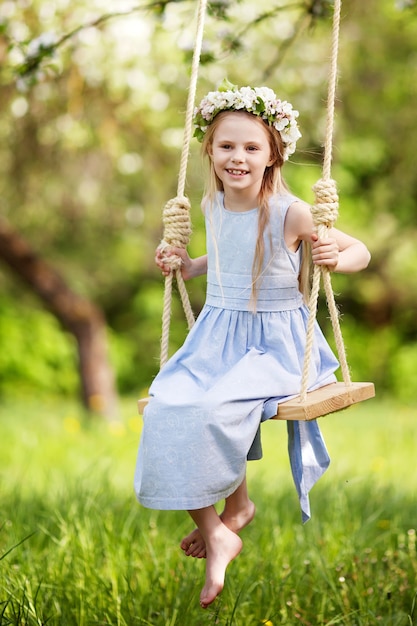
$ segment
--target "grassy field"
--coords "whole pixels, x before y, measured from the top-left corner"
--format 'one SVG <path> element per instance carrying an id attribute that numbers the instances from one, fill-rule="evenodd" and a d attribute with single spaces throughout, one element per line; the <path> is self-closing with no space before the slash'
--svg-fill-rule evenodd
<path id="1" fill-rule="evenodd" d="M 185 513 L 147 511 L 134 501 L 132 480 L 141 421 L 135 411 L 135 399 L 123 400 L 123 422 L 110 424 L 87 420 L 76 405 L 51 401 L 3 403 L 0 407 L 1 438 L 0 443 L 0 624 L 80 626 L 100 625 L 201 626 L 212 624 L 224 626 L 280 625 L 405 626 L 417 624 L 417 568 L 416 535 L 417 522 L 415 409 L 375 400 L 320 420 L 332 460 L 331 467 L 311 493 L 312 520 L 303 527 L 287 458 L 285 424 L 274 422 L 263 425 L 264 460 L 249 465 L 249 486 L 258 511 L 253 524 L 242 532 L 244 551 L 229 567 L 225 589 L 219 599 L 204 612 L 197 603 L 204 576 L 204 561 L 184 557 L 177 544 L 192 527 Z"/>

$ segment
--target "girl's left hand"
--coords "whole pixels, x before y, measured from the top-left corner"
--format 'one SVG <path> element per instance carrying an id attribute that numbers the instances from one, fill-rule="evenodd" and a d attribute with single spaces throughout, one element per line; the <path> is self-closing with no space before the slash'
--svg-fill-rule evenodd
<path id="1" fill-rule="evenodd" d="M 338 264 L 339 258 L 339 246 L 334 238 L 319 239 L 315 233 L 312 237 L 312 260 L 314 264 L 327 266 L 330 270 L 334 270 Z"/>

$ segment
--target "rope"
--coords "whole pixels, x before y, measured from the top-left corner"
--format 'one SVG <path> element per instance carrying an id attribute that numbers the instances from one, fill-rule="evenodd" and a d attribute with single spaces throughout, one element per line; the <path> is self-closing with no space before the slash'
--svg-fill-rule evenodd
<path id="1" fill-rule="evenodd" d="M 200 0 L 197 9 L 197 23 L 189 89 L 187 103 L 183 142 L 178 177 L 177 193 L 176 197 L 167 202 L 163 210 L 163 218 L 164 230 L 163 237 L 158 249 L 163 251 L 172 246 L 186 249 L 192 231 L 190 213 L 191 207 L 188 199 L 185 195 L 185 184 L 193 126 L 193 116 L 199 66 L 204 32 L 204 24 L 207 0 Z M 181 271 L 181 258 L 174 255 L 167 259 L 172 270 L 165 280 L 162 321 L 162 328 L 160 362 L 161 369 L 168 359 L 169 341 L 169 332 L 171 317 L 172 289 L 173 276 L 175 276 L 189 330 L 193 325 L 195 320 Z"/>
<path id="2" fill-rule="evenodd" d="M 329 75 L 326 128 L 322 177 L 313 187 L 315 194 L 315 204 L 312 208 L 312 214 L 319 238 L 326 239 L 329 230 L 337 219 L 339 205 L 336 184 L 331 177 L 332 148 L 334 125 L 335 100 L 337 80 L 337 68 L 341 6 L 341 0 L 335 0 L 334 5 L 331 60 Z M 300 394 L 300 402 L 305 402 L 307 397 L 308 383 L 314 337 L 314 327 L 316 318 L 318 297 L 320 288 L 320 281 L 322 277 L 336 345 L 344 382 L 347 386 L 351 386 L 350 374 L 340 326 L 339 314 L 332 289 L 330 272 L 327 266 L 314 266 L 309 306 L 309 316 L 307 327 L 306 343 Z"/>

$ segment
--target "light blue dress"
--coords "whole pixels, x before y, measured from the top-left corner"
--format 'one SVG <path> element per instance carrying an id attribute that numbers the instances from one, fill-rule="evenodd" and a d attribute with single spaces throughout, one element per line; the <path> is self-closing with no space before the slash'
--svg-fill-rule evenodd
<path id="1" fill-rule="evenodd" d="M 140 503 L 146 507 L 157 509 L 191 510 L 211 505 L 233 493 L 245 477 L 246 461 L 261 458 L 260 423 L 274 416 L 279 409 L 279 403 L 300 392 L 308 312 L 298 288 L 301 247 L 295 254 L 286 247 L 283 234 L 286 212 L 296 198 L 290 195 L 276 195 L 271 200 L 270 228 L 265 235 L 265 259 L 255 315 L 250 309 L 252 263 L 257 235 L 258 210 L 231 212 L 224 208 L 223 194 L 219 193 L 214 205 L 207 210 L 206 221 L 208 265 L 206 303 L 182 346 L 160 371 L 150 387 L 150 400 L 144 412 L 144 421 L 135 474 L 135 492 Z M 309 490 L 329 466 L 329 457 L 317 422 L 287 421 L 288 442 L 292 473 L 300 501 L 303 522 L 310 518 Z M 338 363 L 316 323 L 314 345 L 308 388 L 313 389 L 334 381 Z"/>

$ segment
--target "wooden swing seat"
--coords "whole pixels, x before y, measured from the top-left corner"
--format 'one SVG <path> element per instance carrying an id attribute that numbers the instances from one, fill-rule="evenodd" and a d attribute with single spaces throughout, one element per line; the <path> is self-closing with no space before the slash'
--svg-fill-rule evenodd
<path id="1" fill-rule="evenodd" d="M 344 409 L 354 404 L 371 398 L 375 396 L 374 384 L 369 382 L 360 382 L 352 383 L 348 386 L 343 382 L 336 382 L 320 388 L 307 394 L 307 398 L 305 402 L 301 402 L 300 397 L 293 398 L 293 399 L 280 404 L 278 414 L 271 419 L 282 420 L 288 420 L 309 421 Z M 142 414 L 150 398 L 143 398 L 138 401 L 138 408 L 139 414 Z"/>
<path id="2" fill-rule="evenodd" d="M 144 410 L 149 401 L 149 400 L 148 396 L 147 398 L 143 398 L 138 400 L 138 413 L 141 415 L 143 415 Z"/>
<path id="3" fill-rule="evenodd" d="M 371 398 L 375 396 L 375 391 L 374 384 L 370 382 L 355 382 L 347 385 L 343 382 L 335 382 L 308 393 L 307 398 L 303 403 L 299 396 L 280 404 L 278 414 L 271 419 L 282 420 L 290 420 L 309 421 L 344 409 L 354 404 Z"/>

